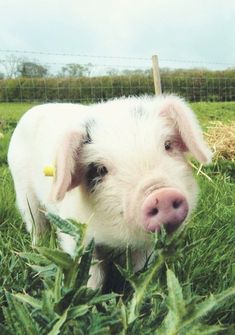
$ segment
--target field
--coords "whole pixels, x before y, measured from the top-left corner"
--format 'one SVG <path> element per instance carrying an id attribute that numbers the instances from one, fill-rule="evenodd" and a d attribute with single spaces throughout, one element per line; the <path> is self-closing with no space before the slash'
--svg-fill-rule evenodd
<path id="1" fill-rule="evenodd" d="M 167 265 L 161 268 L 159 280 L 155 278 L 155 284 L 151 281 L 151 288 L 145 283 L 146 292 L 142 298 L 141 312 L 128 324 L 129 303 L 133 292 L 130 288 L 123 291 L 124 295 L 122 306 L 117 297 L 97 294 L 98 303 L 94 303 L 84 314 L 78 313 L 76 318 L 77 324 L 67 320 L 65 314 L 61 316 L 51 316 L 51 334 L 59 334 L 59 328 L 63 334 L 153 334 L 155 329 L 157 334 L 235 334 L 235 306 L 233 293 L 235 287 L 235 178 L 235 163 L 227 160 L 220 160 L 202 170 L 207 175 L 199 174 L 197 177 L 201 190 L 198 207 L 191 219 L 189 227 L 183 235 L 182 242 L 177 251 L 177 256 L 167 256 L 166 261 Z M 39 267 L 29 266 L 30 261 L 20 257 L 19 253 L 37 253 L 31 246 L 30 237 L 27 233 L 14 204 L 15 200 L 12 182 L 7 166 L 6 156 L 9 139 L 18 119 L 32 104 L 23 104 L 5 103 L 0 105 L 0 131 L 4 136 L 0 141 L 0 270 L 0 304 L 3 308 L 0 312 L 0 334 L 47 334 L 43 329 L 46 318 L 44 314 L 51 314 L 42 311 L 40 316 L 37 309 L 32 303 L 29 307 L 24 307 L 31 317 L 37 324 L 34 331 L 21 327 L 19 322 L 14 326 L 9 326 L 10 320 L 22 319 L 26 322 L 23 316 L 16 315 L 16 310 L 21 308 L 19 304 L 12 302 L 13 296 L 7 293 L 26 292 L 39 300 L 43 300 L 42 294 L 43 290 L 50 289 L 50 284 L 46 283 L 43 275 L 34 275 L 39 272 Z M 235 102 L 208 103 L 202 102 L 192 104 L 205 132 L 211 121 L 220 121 L 227 124 L 235 120 Z M 175 304 L 182 299 L 181 287 L 188 311 L 187 319 L 181 319 L 189 324 L 190 314 L 195 315 L 193 311 L 194 306 L 203 312 L 198 317 L 200 324 L 192 323 L 192 332 L 187 328 L 181 331 L 177 331 L 170 327 L 176 322 L 175 317 L 181 320 L 179 308 L 175 307 L 175 316 L 165 322 L 165 330 L 158 328 L 167 313 L 167 309 L 173 310 L 172 303 L 173 299 L 170 295 L 170 277 L 175 286 L 173 291 L 177 292 Z M 213 293 L 217 303 L 212 304 L 212 297 L 208 304 L 208 309 L 203 310 L 203 301 Z M 166 267 L 172 270 L 179 281 L 181 288 L 176 280 L 168 270 L 166 282 Z M 228 299 L 220 298 L 225 290 Z M 221 331 L 217 329 L 218 324 L 225 329 Z M 155 315 L 149 311 L 150 307 L 155 311 Z M 151 297 L 146 293 L 151 290 Z M 140 285 L 144 282 L 141 276 Z M 227 291 L 231 286 L 233 291 Z M 150 271 L 146 270 L 147 277 Z M 147 318 L 152 320 L 146 323 Z"/>

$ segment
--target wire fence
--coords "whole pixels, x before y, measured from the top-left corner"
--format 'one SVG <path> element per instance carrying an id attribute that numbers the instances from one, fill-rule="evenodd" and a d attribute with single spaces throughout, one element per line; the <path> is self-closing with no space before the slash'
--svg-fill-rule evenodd
<path id="1" fill-rule="evenodd" d="M 50 78 L 38 79 L 34 78 L 5 80 L 0 80 L 0 102 L 81 102 L 86 103 L 104 101 L 117 97 L 129 96 L 154 95 L 154 89 L 153 78 L 150 74 L 149 76 L 130 75 L 128 76 L 119 76 L 83 78 Z M 174 78 L 167 76 L 161 79 L 163 93 L 175 93 L 185 98 L 189 101 L 235 101 L 235 78 L 222 78 L 190 77 L 192 78 L 178 77 Z"/>
<path id="2" fill-rule="evenodd" d="M 88 103 L 102 101 L 117 97 L 127 96 L 154 95 L 154 83 L 151 58 L 136 58 L 113 56 L 114 57 L 102 56 L 36 52 L 12 50 L 0 50 L 0 102 L 75 102 Z M 175 93 L 185 98 L 189 101 L 235 101 L 235 68 L 232 63 L 214 62 L 206 62 L 163 59 L 159 58 L 162 93 Z M 174 69 L 168 65 L 178 64 L 182 65 L 181 69 Z M 41 60 L 32 58 L 37 55 Z M 201 66 L 208 66 L 208 70 Z M 191 67 L 197 65 L 196 69 Z"/>

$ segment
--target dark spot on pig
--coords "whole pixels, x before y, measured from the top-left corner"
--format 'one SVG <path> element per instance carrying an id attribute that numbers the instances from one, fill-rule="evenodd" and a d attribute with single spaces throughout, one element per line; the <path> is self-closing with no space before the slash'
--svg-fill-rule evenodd
<path id="1" fill-rule="evenodd" d="M 94 191 L 97 184 L 101 182 L 103 178 L 108 172 L 107 168 L 103 165 L 96 163 L 90 163 L 88 166 L 88 168 L 86 174 L 86 181 L 87 187 L 90 192 L 92 192 Z"/>

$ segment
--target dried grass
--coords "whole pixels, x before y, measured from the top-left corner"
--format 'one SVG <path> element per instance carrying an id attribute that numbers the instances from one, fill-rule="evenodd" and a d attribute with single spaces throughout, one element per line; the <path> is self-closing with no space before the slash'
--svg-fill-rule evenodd
<path id="1" fill-rule="evenodd" d="M 234 161 L 235 159 L 235 121 L 234 121 L 229 124 L 225 124 L 219 121 L 213 121 L 215 122 L 210 122 L 210 124 L 207 128 L 207 132 L 205 134 L 206 139 L 210 147 L 211 147 L 214 152 L 214 160 L 216 161 L 219 159 L 230 160 Z"/>

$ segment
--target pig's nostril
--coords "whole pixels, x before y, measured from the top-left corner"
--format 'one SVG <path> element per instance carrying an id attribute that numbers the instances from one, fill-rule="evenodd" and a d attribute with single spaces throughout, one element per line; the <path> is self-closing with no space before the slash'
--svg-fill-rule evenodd
<path id="1" fill-rule="evenodd" d="M 158 214 L 159 210 L 157 208 L 153 208 L 153 210 L 152 208 L 150 212 L 149 210 L 149 216 L 154 216 Z"/>
<path id="2" fill-rule="evenodd" d="M 172 204 L 172 205 L 174 209 L 178 209 L 181 205 L 183 201 L 181 199 L 179 200 L 174 200 Z"/>

